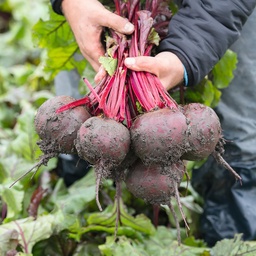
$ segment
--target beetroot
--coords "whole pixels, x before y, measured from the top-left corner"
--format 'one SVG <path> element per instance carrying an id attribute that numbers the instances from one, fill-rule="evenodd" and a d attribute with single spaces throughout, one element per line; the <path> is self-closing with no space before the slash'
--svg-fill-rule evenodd
<path id="1" fill-rule="evenodd" d="M 97 182 L 96 191 L 96 197 L 99 208 L 101 210 L 98 198 L 98 193 L 100 182 L 102 178 L 107 178 L 111 176 L 111 170 L 115 168 L 120 165 L 125 158 L 130 148 L 130 135 L 129 131 L 123 124 L 112 119 L 99 117 L 94 116 L 88 119 L 83 123 L 78 132 L 77 137 L 75 144 L 79 157 L 86 160 L 95 166 L 95 170 Z"/>
<path id="2" fill-rule="evenodd" d="M 74 141 L 77 136 L 77 132 L 84 121 L 88 119 L 90 115 L 85 107 L 81 106 L 59 113 L 55 112 L 62 106 L 75 100 L 75 99 L 69 96 L 63 96 L 54 97 L 48 100 L 41 105 L 36 114 L 34 123 L 36 131 L 41 139 L 38 143 L 40 148 L 45 154 L 50 153 L 56 153 L 56 155 L 60 153 L 72 154 L 76 152 Z"/>
<path id="3" fill-rule="evenodd" d="M 179 244 L 180 242 L 180 228 L 178 220 L 175 212 L 171 203 L 171 197 L 175 197 L 181 214 L 188 229 L 189 229 L 182 208 L 178 191 L 178 187 L 186 171 L 183 161 L 179 160 L 175 162 L 170 165 L 165 167 L 155 164 L 147 166 L 143 164 L 139 158 L 129 169 L 125 181 L 128 190 L 136 197 L 140 198 L 149 203 L 155 206 L 163 204 L 168 205 L 171 211 L 176 222 Z"/>
<path id="4" fill-rule="evenodd" d="M 119 165 L 125 158 L 129 150 L 130 144 L 130 137 L 129 130 L 122 124 L 112 119 L 99 117 L 94 116 L 86 120 L 82 125 L 79 130 L 75 144 L 77 149 L 78 155 L 82 158 L 88 161 L 93 164 L 100 164 L 104 165 L 107 169 L 111 169 Z"/>
<path id="5" fill-rule="evenodd" d="M 224 153 L 224 148 L 225 140 L 223 139 L 221 126 L 220 121 L 217 115 L 212 108 L 209 107 L 200 103 L 191 103 L 183 107 L 183 112 L 189 122 L 188 127 L 187 137 L 188 141 L 188 146 L 185 153 L 180 157 L 185 160 L 198 161 L 208 157 L 210 155 L 212 155 L 218 163 L 228 170 L 233 174 L 235 178 L 241 182 L 241 178 L 225 160 L 222 156 Z"/>
<path id="6" fill-rule="evenodd" d="M 218 142 L 222 136 L 221 125 L 218 117 L 212 108 L 202 104 L 198 103 L 191 103 L 184 106 L 184 110 L 183 112 L 187 119 L 189 123 L 188 128 L 188 140 L 189 146 L 187 149 L 187 153 L 183 154 L 182 159 L 188 160 L 195 161 L 201 160 L 207 157 L 214 151 L 216 146 Z"/>
<path id="7" fill-rule="evenodd" d="M 153 111 L 145 113 L 137 117 L 130 129 L 131 135 L 132 147 L 139 158 L 146 164 L 156 163 L 160 163 L 164 166 L 168 166 L 171 162 L 175 162 L 183 155 L 185 151 L 186 141 L 187 121 L 185 116 L 177 109 L 168 108 L 164 108 Z"/>
<path id="8" fill-rule="evenodd" d="M 166 89 L 165 89 L 157 76 L 151 73 L 142 71 L 138 72 L 130 69 L 124 64 L 126 57 L 146 56 L 150 56 L 155 53 L 154 48 L 158 45 L 160 40 L 167 34 L 168 26 L 168 21 L 171 18 L 172 14 L 167 1 L 157 0 L 135 1 L 131 0 L 125 1 L 119 0 L 115 0 L 115 13 L 130 21 L 134 26 L 134 32 L 129 37 L 116 32 L 115 30 L 106 28 L 106 43 L 105 48 L 107 53 L 105 57 L 101 57 L 99 61 L 107 72 L 105 77 L 94 87 L 86 78 L 83 79 L 89 89 L 89 93 L 85 97 L 74 102 L 71 105 L 67 104 L 62 110 L 81 105 L 86 105 L 93 116 L 103 115 L 105 117 L 110 118 L 125 124 L 129 128 L 138 114 L 150 111 L 156 108 L 162 108 L 166 107 L 173 108 L 177 108 L 178 104 L 174 101 Z"/>
<path id="9" fill-rule="evenodd" d="M 44 102 L 39 108 L 35 116 L 34 123 L 36 132 L 37 132 L 41 140 L 37 142 L 39 147 L 43 153 L 38 162 L 33 167 L 11 184 L 10 188 L 11 187 L 29 173 L 36 168 L 36 170 L 42 165 L 46 165 L 51 158 L 56 157 L 61 153 L 68 154 L 72 154 L 76 153 L 76 149 L 74 144 L 74 140 L 76 139 L 77 132 L 84 121 L 88 119 L 90 115 L 86 108 L 82 106 L 70 109 L 62 113 L 58 113 L 59 108 L 76 100 L 72 97 L 63 95 L 61 96 L 56 96 Z"/>
<path id="10" fill-rule="evenodd" d="M 176 162 L 169 166 L 162 167 L 161 165 L 154 164 L 147 166 L 143 164 L 141 160 L 138 160 L 129 168 L 125 182 L 128 190 L 135 196 L 142 199 L 147 202 L 154 205 L 165 204 L 169 204 L 171 196 L 175 196 L 176 190 L 176 186 L 179 185 L 185 173 L 185 164 L 181 161 Z"/>

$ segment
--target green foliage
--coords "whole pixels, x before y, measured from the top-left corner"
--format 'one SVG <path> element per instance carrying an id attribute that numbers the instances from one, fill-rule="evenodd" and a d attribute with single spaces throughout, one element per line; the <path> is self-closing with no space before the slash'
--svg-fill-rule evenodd
<path id="1" fill-rule="evenodd" d="M 56 207 L 62 209 L 63 212 L 70 214 L 78 215 L 79 214 L 86 210 L 87 205 L 91 202 L 95 200 L 95 179 L 92 169 L 86 176 L 73 184 L 67 189 L 64 184 L 62 179 L 59 180 L 55 186 L 52 194 L 50 195 L 49 202 Z"/>
<path id="2" fill-rule="evenodd" d="M 134 255 L 157 256 L 171 256 L 175 255 L 184 256 L 198 256 L 202 255 L 206 256 L 210 256 L 209 249 L 205 248 L 190 247 L 183 245 L 179 245 L 175 240 L 175 236 L 165 227 L 159 226 L 154 234 L 149 237 L 144 238 L 142 242 L 136 241 L 138 240 L 133 240 L 125 236 L 118 237 L 117 241 L 113 236 L 107 238 L 105 245 L 100 245 L 99 247 L 103 255 L 110 256 Z"/>
<path id="3" fill-rule="evenodd" d="M 52 80 L 58 72 L 62 70 L 68 70 L 77 69 L 81 75 L 87 63 L 85 59 L 80 57 L 80 53 L 79 49 L 72 32 L 64 16 L 58 15 L 52 11 L 51 7 L 49 7 L 49 15 L 48 19 L 41 19 L 34 25 L 33 30 L 33 39 L 36 46 L 47 50 L 47 56 L 45 62 L 45 71 L 49 73 Z"/>
<path id="4" fill-rule="evenodd" d="M 21 219 L 17 220 L 4 224 L 0 226 L 0 237 L 5 237 L 2 241 L 0 239 L 0 247 L 3 253 L 7 253 L 10 248 L 10 243 L 6 243 L 6 239 L 5 235 L 7 234 L 7 239 L 11 242 L 10 240 L 15 239 L 16 241 L 16 246 L 10 249 L 15 249 L 18 243 L 22 248 L 25 253 L 31 253 L 34 245 L 38 242 L 45 239 L 49 238 L 55 231 L 59 232 L 66 228 L 66 225 L 63 225 L 63 223 L 66 223 L 68 216 L 64 216 L 62 212 L 60 211 L 55 213 L 40 216 L 35 220 L 31 217 Z"/>
<path id="5" fill-rule="evenodd" d="M 228 87 L 233 78 L 233 71 L 235 70 L 237 62 L 237 58 L 236 54 L 230 50 L 228 50 L 217 64 L 215 65 L 210 74 L 197 85 L 196 86 L 187 88 L 185 92 L 185 102 L 199 102 L 211 107 L 216 107 L 221 97 L 221 89 Z"/>
<path id="6" fill-rule="evenodd" d="M 235 53 L 230 50 L 227 50 L 227 51 L 220 61 L 215 65 L 212 71 L 213 79 L 213 84 L 219 89 L 223 89 L 229 86 L 230 83 L 234 77 L 233 72 L 236 68 L 237 61 L 237 57 Z"/>
<path id="7" fill-rule="evenodd" d="M 125 206 L 121 200 L 120 205 L 120 215 L 119 226 L 117 232 L 118 237 L 124 235 L 130 237 L 134 237 L 139 239 L 143 238 L 142 237 L 141 233 L 148 235 L 152 235 L 155 231 L 155 229 L 150 220 L 145 215 L 141 214 L 134 217 L 129 214 L 125 209 Z M 114 235 L 115 231 L 116 219 L 118 215 L 117 212 L 117 201 L 113 205 L 109 205 L 103 212 L 99 213 L 94 213 L 88 216 L 87 220 L 88 226 L 83 229 L 83 233 L 96 230 L 99 231 L 103 231 Z"/>
<path id="8" fill-rule="evenodd" d="M 158 34 L 155 30 L 156 29 L 152 28 L 148 37 L 148 42 L 156 45 L 157 46 L 159 45 L 160 39 L 160 38 Z"/>
<path id="9" fill-rule="evenodd" d="M 211 250 L 211 256 L 224 256 L 222 255 L 236 256 L 241 255 L 252 256 L 256 254 L 256 246 L 255 242 L 244 242 L 242 239 L 242 234 L 239 234 L 235 235 L 234 239 L 224 239 L 221 241 L 217 242 L 217 243 Z"/>

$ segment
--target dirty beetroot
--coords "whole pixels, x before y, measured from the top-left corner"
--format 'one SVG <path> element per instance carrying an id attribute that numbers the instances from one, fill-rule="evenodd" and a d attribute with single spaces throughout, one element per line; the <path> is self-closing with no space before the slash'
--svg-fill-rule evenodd
<path id="1" fill-rule="evenodd" d="M 129 131 L 123 124 L 112 119 L 94 116 L 88 119 L 83 123 L 78 132 L 77 137 L 75 144 L 77 151 L 79 157 L 86 160 L 94 165 L 96 176 L 96 182 L 97 186 L 96 195 L 96 200 L 100 210 L 102 210 L 98 197 L 98 191 L 100 183 L 102 178 L 109 178 L 111 175 L 111 169 L 118 167 L 122 163 L 129 151 L 130 147 L 130 135 Z"/>
<path id="2" fill-rule="evenodd" d="M 186 171 L 185 163 L 181 160 L 176 161 L 168 165 L 163 166 L 158 164 L 145 165 L 139 158 L 134 164 L 130 166 L 129 170 L 125 179 L 125 182 L 128 190 L 135 196 L 142 199 L 146 202 L 151 204 L 155 206 L 161 205 L 167 205 L 171 211 L 174 217 L 176 222 L 177 234 L 178 242 L 181 243 L 180 236 L 180 225 L 173 207 L 170 201 L 171 196 L 175 198 L 182 217 L 187 228 L 189 229 L 188 225 L 186 221 L 184 213 L 182 209 L 178 188 Z"/>
<path id="3" fill-rule="evenodd" d="M 134 121 L 130 129 L 131 133 L 131 137 L 132 145 L 136 153 L 145 164 L 149 164 L 154 163 L 161 164 L 164 166 L 168 165 L 171 162 L 176 162 L 186 151 L 186 143 L 187 121 L 185 116 L 178 109 L 170 108 L 164 108 L 148 112 L 144 114 L 138 116 Z"/>
<path id="4" fill-rule="evenodd" d="M 187 119 L 188 123 L 187 134 L 187 139 L 189 147 L 183 155 L 182 158 L 188 160 L 194 161 L 203 159 L 207 157 L 214 151 L 217 144 L 222 137 L 221 125 L 218 117 L 213 109 L 202 104 L 198 103 L 191 103 L 183 106 L 183 113 Z"/>
<path id="5" fill-rule="evenodd" d="M 34 121 L 35 125 L 35 129 L 39 136 L 41 140 L 38 144 L 40 148 L 45 154 L 53 152 L 57 154 L 60 153 L 73 154 L 77 151 L 74 145 L 74 141 L 77 136 L 77 132 L 80 128 L 83 123 L 91 116 L 84 106 L 80 106 L 61 113 L 56 113 L 57 110 L 64 105 L 73 102 L 75 99 L 69 96 L 61 95 L 63 96 L 57 96 L 48 100 L 41 105 L 36 114 Z"/>
<path id="6" fill-rule="evenodd" d="M 180 224 L 171 203 L 171 198 L 176 199 L 177 204 L 184 221 L 184 225 L 189 229 L 186 219 L 183 212 L 178 189 L 184 175 L 188 176 L 186 172 L 186 160 L 195 161 L 201 160 L 211 155 L 222 165 L 232 173 L 236 179 L 241 180 L 240 176 L 235 172 L 223 158 L 225 140 L 222 136 L 220 123 L 218 117 L 212 109 L 199 103 L 189 103 L 181 106 L 172 98 L 155 75 L 147 72 L 136 72 L 128 69 L 124 64 L 125 57 L 148 56 L 154 55 L 156 47 L 161 39 L 166 35 L 171 14 L 166 2 L 161 0 L 153 1 L 146 0 L 143 4 L 138 1 L 129 0 L 125 2 L 115 0 L 115 13 L 128 19 L 135 27 L 134 33 L 129 36 L 124 36 L 108 28 L 106 39 L 106 55 L 99 60 L 108 72 L 105 76 L 96 86 L 92 86 L 86 78 L 83 79 L 89 91 L 82 99 L 76 100 L 68 96 L 57 96 L 47 101 L 38 109 L 35 119 L 35 126 L 40 139 L 38 144 L 43 153 L 38 163 L 24 175 L 43 164 L 47 164 L 49 159 L 61 153 L 68 154 L 77 154 L 81 158 L 87 160 L 94 168 L 96 179 L 96 199 L 98 207 L 102 210 L 99 198 L 100 186 L 105 178 L 113 179 L 116 185 L 116 198 L 118 211 L 121 197 L 121 182 L 125 183 L 128 190 L 136 197 L 141 198 L 148 203 L 159 207 L 163 204 L 167 205 L 172 213 L 177 227 L 177 239 L 181 244 L 180 231 Z M 116 232 L 120 221 L 117 213 Z"/>

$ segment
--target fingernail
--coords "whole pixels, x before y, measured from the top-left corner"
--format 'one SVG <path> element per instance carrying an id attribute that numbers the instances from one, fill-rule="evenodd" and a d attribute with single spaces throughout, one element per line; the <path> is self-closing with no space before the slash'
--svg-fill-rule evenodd
<path id="1" fill-rule="evenodd" d="M 135 63 L 135 58 L 126 58 L 125 61 L 125 65 L 129 66 L 133 66 Z"/>
<path id="2" fill-rule="evenodd" d="M 129 22 L 125 24 L 124 31 L 126 33 L 130 33 L 134 31 L 134 25 L 131 23 Z"/>

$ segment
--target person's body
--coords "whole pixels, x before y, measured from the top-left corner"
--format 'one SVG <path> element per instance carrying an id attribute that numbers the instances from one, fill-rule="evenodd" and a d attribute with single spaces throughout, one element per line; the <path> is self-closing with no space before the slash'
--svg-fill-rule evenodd
<path id="1" fill-rule="evenodd" d="M 238 182 L 234 184 L 234 180 L 226 170 L 218 165 L 215 160 L 211 158 L 199 169 L 193 171 L 192 184 L 202 196 L 204 200 L 204 211 L 201 220 L 201 228 L 202 236 L 209 245 L 213 245 L 219 240 L 226 238 L 231 238 L 238 233 L 243 233 L 243 238 L 247 240 L 256 240 L 256 207 L 255 203 L 256 193 L 256 90 L 256 50 L 254 46 L 256 39 L 256 30 L 251 28 L 256 27 L 256 9 L 249 18 L 242 31 L 241 37 L 232 45 L 231 49 L 237 53 L 238 59 L 237 69 L 235 71 L 235 76 L 229 87 L 223 90 L 220 102 L 215 110 L 219 116 L 221 121 L 224 137 L 227 141 L 225 148 L 225 153 L 224 157 L 242 178 L 242 185 Z"/>
<path id="2" fill-rule="evenodd" d="M 256 0 L 218 0 L 213 1 L 209 0 L 185 0 L 181 1 L 177 0 L 179 6 L 179 10 L 171 20 L 167 37 L 161 41 L 158 49 L 160 53 L 153 57 L 146 57 L 142 56 L 135 58 L 127 58 L 125 62 L 126 66 L 131 69 L 147 71 L 156 74 L 167 89 L 174 87 L 183 80 L 184 70 L 183 65 L 186 69 L 188 74 L 188 85 L 193 86 L 202 80 L 219 60 L 230 46 L 237 40 L 240 35 L 243 25 L 255 7 Z M 99 80 L 101 77 L 102 69 L 100 69 L 99 57 L 105 54 L 104 49 L 101 43 L 101 35 L 103 27 L 108 27 L 112 28 L 118 32 L 126 34 L 131 34 L 134 29 L 133 25 L 123 18 L 106 9 L 98 0 L 51 0 L 54 10 L 58 13 L 63 13 L 68 21 L 73 32 L 82 54 L 88 60 L 92 66 L 98 73 L 94 79 Z"/>
<path id="3" fill-rule="evenodd" d="M 153 73 L 157 75 L 166 89 L 171 89 L 184 80 L 184 66 L 188 76 L 188 86 L 192 86 L 198 83 L 204 78 L 232 44 L 239 38 L 242 28 L 255 7 L 256 0 L 218 0 L 213 1 L 209 0 L 184 0 L 179 2 L 179 10 L 172 19 L 169 25 L 169 31 L 167 37 L 162 40 L 158 48 L 159 52 L 155 57 L 146 57 L 142 56 L 134 58 L 127 58 L 125 63 L 128 68 L 139 71 L 145 71 Z M 110 27 L 121 33 L 129 34 L 133 32 L 133 26 L 125 19 L 110 12 L 96 0 L 66 0 L 60 1 L 52 0 L 53 7 L 56 12 L 61 14 L 63 12 L 73 31 L 81 51 L 84 56 L 91 64 L 97 73 L 95 80 L 100 80 L 105 71 L 100 68 L 98 60 L 99 57 L 104 54 L 104 49 L 100 42 L 100 36 L 102 31 L 102 27 Z M 225 156 L 226 158 L 234 168 L 242 167 L 241 171 L 238 170 L 240 175 L 244 178 L 244 190 L 252 188 L 255 184 L 255 174 L 252 174 L 250 168 L 255 168 L 255 162 L 252 158 L 246 159 L 242 156 L 244 152 L 238 152 L 233 157 Z M 243 117 L 250 116 L 246 121 L 239 120 L 240 124 L 243 128 L 246 136 L 255 140 L 255 136 L 252 124 L 248 124 L 248 120 L 252 120 L 252 114 L 253 94 L 250 94 L 249 100 L 239 101 L 233 111 L 236 111 L 240 103 L 241 107 L 239 110 Z M 218 107 L 223 108 L 224 100 L 230 98 L 233 104 L 236 104 L 236 98 L 243 97 L 247 97 L 248 91 L 236 87 L 229 95 L 229 89 L 223 91 L 223 100 Z M 213 244 L 218 239 L 229 237 L 236 232 L 240 231 L 243 223 L 235 223 L 230 217 L 228 225 L 236 224 L 238 228 L 230 228 L 233 232 L 225 233 L 225 231 L 219 230 L 221 234 L 217 234 L 214 239 L 205 238 L 209 244 Z M 236 133 L 232 136 L 233 125 L 230 119 L 223 119 L 224 131 L 224 135 L 230 138 L 237 139 L 242 133 Z M 243 205 L 244 208 L 240 211 L 238 216 L 241 220 L 247 216 L 255 216 L 256 211 L 251 211 L 246 214 L 247 207 Z M 250 235 L 243 237 L 246 239 L 256 239 L 256 228 L 253 224 L 248 230 L 251 228 Z M 245 150 L 245 157 L 252 157 L 246 148 L 249 145 L 255 145 L 255 141 L 249 144 L 249 138 L 240 150 Z M 195 170 L 193 180 L 195 187 L 203 181 L 199 179 L 200 174 L 197 175 Z M 207 200 L 207 192 L 212 186 L 201 188 L 197 188 Z M 202 227 L 204 234 L 214 228 L 209 223 Z M 213 198 L 217 198 L 214 205 L 220 200 L 218 193 L 214 193 Z M 209 167 L 209 173 L 212 168 L 208 163 L 204 166 L 204 170 Z M 230 187 L 236 182 L 232 179 L 229 179 Z M 209 209 L 213 206 L 210 202 L 205 206 Z M 221 175 L 229 175 L 229 173 L 222 170 Z M 241 159 L 236 162 L 239 166 L 233 164 L 237 157 Z M 226 106 L 226 110 L 231 111 L 231 106 Z M 243 125 L 249 125 L 251 129 L 246 129 Z M 230 145 L 227 145 L 226 151 L 228 154 Z M 218 225 L 218 220 L 214 219 L 215 223 L 210 223 Z M 247 176 L 242 175 L 245 172 L 250 174 Z M 243 92 L 241 97 L 239 93 L 240 89 Z M 252 177 L 252 182 L 246 180 Z M 211 179 L 207 184 L 212 183 Z M 241 161 L 245 162 L 241 166 Z M 219 194 L 222 198 L 224 194 Z M 206 219 L 208 215 L 203 215 Z M 249 223 L 244 222 L 246 226 Z M 237 187 L 239 184 L 233 185 Z M 216 188 L 214 192 L 218 192 Z M 229 206 L 224 204 L 226 208 Z M 221 213 L 225 214 L 225 210 Z"/>

